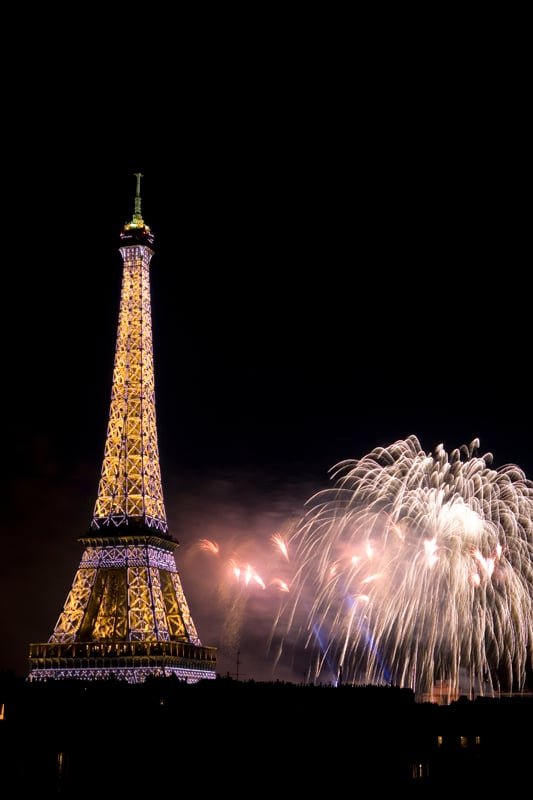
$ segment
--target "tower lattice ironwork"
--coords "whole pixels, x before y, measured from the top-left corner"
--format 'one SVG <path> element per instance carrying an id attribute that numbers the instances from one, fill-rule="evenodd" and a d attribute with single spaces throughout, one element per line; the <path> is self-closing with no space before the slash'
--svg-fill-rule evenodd
<path id="1" fill-rule="evenodd" d="M 90 531 L 79 539 L 85 548 L 71 588 L 48 643 L 30 644 L 29 680 L 74 678 L 88 680 L 114 677 L 132 683 L 141 683 L 149 676 L 176 676 L 189 682 L 216 677 L 216 648 L 202 645 L 190 613 L 174 558 L 178 542 L 169 535 L 161 480 L 156 420 L 150 279 L 153 233 L 141 216 L 140 173 L 137 173 L 133 220 L 125 224 L 120 235 L 123 273 L 110 409 L 102 468 Z"/>

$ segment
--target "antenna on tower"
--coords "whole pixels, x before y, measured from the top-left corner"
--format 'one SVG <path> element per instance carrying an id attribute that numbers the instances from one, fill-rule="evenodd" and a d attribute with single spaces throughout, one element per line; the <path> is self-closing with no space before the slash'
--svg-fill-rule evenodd
<path id="1" fill-rule="evenodd" d="M 140 182 L 143 174 L 139 172 L 133 174 L 136 179 L 136 189 L 134 211 L 132 220 L 124 225 L 123 229 L 120 235 L 121 240 L 125 243 L 139 243 L 146 244 L 150 246 L 153 242 L 154 237 L 148 225 L 144 222 L 141 212 L 141 203 Z"/>
<path id="2" fill-rule="evenodd" d="M 136 178 L 136 186 L 135 207 L 134 216 L 141 218 L 141 207 L 140 184 L 140 179 L 144 176 L 140 173 L 133 173 Z"/>

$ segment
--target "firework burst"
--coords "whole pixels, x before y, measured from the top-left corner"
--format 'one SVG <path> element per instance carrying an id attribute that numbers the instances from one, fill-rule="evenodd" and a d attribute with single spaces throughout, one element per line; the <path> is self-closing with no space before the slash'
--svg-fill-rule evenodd
<path id="1" fill-rule="evenodd" d="M 293 571 L 288 599 L 274 627 L 283 640 L 292 641 L 300 634 L 313 664 L 309 677 L 313 680 L 341 674 L 343 682 L 376 684 L 389 683 L 413 689 L 418 697 L 430 697 L 436 686 L 445 686 L 449 699 L 463 693 L 489 696 L 501 691 L 522 690 L 533 663 L 533 484 L 516 464 L 493 470 L 491 453 L 478 457 L 479 440 L 448 453 L 439 445 L 431 456 L 422 451 L 419 440 L 414 435 L 384 448 L 377 448 L 361 459 L 344 461 L 331 469 L 333 486 L 310 497 L 307 510 L 288 541 Z"/>
<path id="2" fill-rule="evenodd" d="M 275 533 L 266 541 L 256 538 L 232 536 L 223 535 L 223 544 L 215 540 L 203 538 L 197 540 L 192 550 L 193 557 L 202 557 L 205 570 L 208 560 L 216 565 L 211 574 L 214 599 L 223 616 L 221 625 L 219 651 L 226 653 L 238 653 L 241 643 L 241 637 L 250 616 L 254 618 L 250 625 L 254 630 L 258 629 L 257 617 L 266 622 L 265 630 L 269 627 L 273 616 L 279 609 L 279 596 L 290 591 L 288 583 L 290 576 L 289 557 L 284 533 Z M 265 656 L 268 650 L 268 637 L 265 637 Z"/>

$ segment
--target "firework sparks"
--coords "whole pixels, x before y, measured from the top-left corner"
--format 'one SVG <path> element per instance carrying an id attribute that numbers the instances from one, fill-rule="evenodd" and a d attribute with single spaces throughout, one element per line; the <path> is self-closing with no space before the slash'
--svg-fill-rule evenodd
<path id="1" fill-rule="evenodd" d="M 447 454 L 441 444 L 431 456 L 422 451 L 417 437 L 411 436 L 386 448 L 377 448 L 360 460 L 346 460 L 332 469 L 333 486 L 309 498 L 307 511 L 289 537 L 293 573 L 288 601 L 275 626 L 285 641 L 305 630 L 305 647 L 311 652 L 315 678 L 342 673 L 344 682 L 380 684 L 389 683 L 412 688 L 418 696 L 429 696 L 436 683 L 447 684 L 451 698 L 465 692 L 489 696 L 501 690 L 521 690 L 533 665 L 533 484 L 515 464 L 492 470 L 492 455 L 476 456 L 479 440 Z"/>
<path id="2" fill-rule="evenodd" d="M 198 549 L 211 553 L 214 555 L 218 555 L 220 551 L 219 544 L 211 540 L 205 539 L 200 539 L 197 544 Z"/>
<path id="3" fill-rule="evenodd" d="M 270 538 L 275 547 L 277 547 L 287 560 L 289 560 L 288 549 L 287 543 L 281 534 L 275 534 Z"/>
<path id="4" fill-rule="evenodd" d="M 273 578 L 270 585 L 277 586 L 281 592 L 289 592 L 289 587 L 287 583 L 283 580 L 279 578 Z"/>

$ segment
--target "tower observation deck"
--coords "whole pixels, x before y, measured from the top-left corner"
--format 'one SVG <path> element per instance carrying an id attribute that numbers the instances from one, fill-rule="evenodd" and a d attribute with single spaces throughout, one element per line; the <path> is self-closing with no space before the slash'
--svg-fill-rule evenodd
<path id="1" fill-rule="evenodd" d="M 156 415 L 150 283 L 150 266 L 154 236 L 141 214 L 140 173 L 136 173 L 135 208 L 132 220 L 124 225 L 120 235 L 120 252 L 124 263 L 109 415 L 102 467 L 92 519 L 87 534 L 79 538 L 84 550 L 70 590 L 48 642 L 29 646 L 29 680 L 72 679 L 88 680 L 114 678 L 140 684 L 149 676 L 176 676 L 191 683 L 216 677 L 216 648 L 202 645 L 190 613 L 173 555 L 179 543 L 169 535 L 160 470 Z"/>

